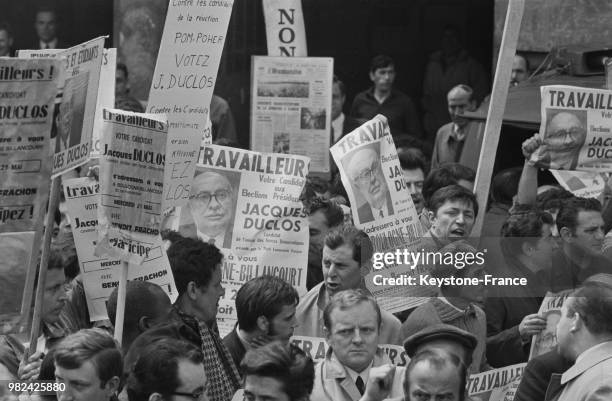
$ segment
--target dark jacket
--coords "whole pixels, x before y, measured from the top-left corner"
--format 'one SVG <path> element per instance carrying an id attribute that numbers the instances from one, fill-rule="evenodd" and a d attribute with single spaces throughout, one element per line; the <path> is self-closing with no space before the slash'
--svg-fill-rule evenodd
<path id="1" fill-rule="evenodd" d="M 240 339 L 237 334 L 235 327 L 230 333 L 223 338 L 223 342 L 229 351 L 232 358 L 236 366 L 239 367 L 241 361 L 246 353 L 246 350 Z"/>
<path id="2" fill-rule="evenodd" d="M 565 372 L 572 364 L 559 355 L 556 350 L 538 356 L 529 361 L 523 372 L 522 378 L 518 388 L 515 394 L 514 401 L 543 401 L 550 381 L 551 375 L 557 373 L 557 374 Z"/>

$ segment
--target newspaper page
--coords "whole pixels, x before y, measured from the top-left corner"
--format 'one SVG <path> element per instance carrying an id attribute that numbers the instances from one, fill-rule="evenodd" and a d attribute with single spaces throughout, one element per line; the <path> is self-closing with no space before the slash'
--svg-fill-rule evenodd
<path id="1" fill-rule="evenodd" d="M 547 292 L 543 301 L 539 309 L 538 314 L 546 320 L 546 328 L 538 334 L 533 336 L 530 350 L 529 359 L 533 358 L 555 349 L 557 344 L 556 329 L 557 324 L 561 318 L 561 309 L 565 300 L 571 292 L 571 290 L 555 293 Z"/>
<path id="2" fill-rule="evenodd" d="M 18 327 L 21 320 L 21 308 L 30 256 L 33 248 L 34 232 L 14 232 L 10 233 L 0 233 L 0 271 L 0 310 L 0 335 L 12 332 Z"/>
<path id="3" fill-rule="evenodd" d="M 165 153 L 168 125 L 164 115 L 142 114 L 113 109 L 104 109 L 103 116 L 104 121 L 100 162 L 100 204 L 98 208 L 99 228 L 99 241 L 96 251 L 97 256 L 107 255 L 118 257 L 127 262 L 139 265 L 145 260 L 161 256 L 160 226 L 162 219 L 161 208 L 164 179 Z"/>
<path id="4" fill-rule="evenodd" d="M 472 401 L 512 401 L 520 383 L 526 363 L 522 363 L 491 370 L 476 374 L 470 375 L 467 385 L 469 399 Z"/>
<path id="5" fill-rule="evenodd" d="M 599 198 L 605 187 L 607 179 L 602 173 L 579 171 L 549 170 L 562 187 L 578 197 L 591 198 Z"/>
<path id="6" fill-rule="evenodd" d="M 219 328 L 222 333 L 230 332 L 236 317 L 233 305 L 237 290 L 248 280 L 263 275 L 273 275 L 284 279 L 296 288 L 301 296 L 306 293 L 306 275 L 309 234 L 307 216 L 299 199 L 308 171 L 308 158 L 303 156 L 268 154 L 215 145 L 207 145 L 202 152 L 191 190 L 189 202 L 182 210 L 179 232 L 186 236 L 199 238 L 220 248 L 225 256 L 223 266 L 223 284 L 225 288 L 225 296 L 220 302 L 218 318 Z"/>
<path id="7" fill-rule="evenodd" d="M 96 111 L 92 138 L 91 155 L 98 158 L 100 154 L 100 140 L 103 123 L 102 113 L 104 108 L 114 108 L 115 100 L 115 84 L 116 76 L 117 50 L 115 47 L 110 49 L 104 49 L 100 75 L 100 82 L 98 91 Z"/>
<path id="8" fill-rule="evenodd" d="M 306 35 L 301 0 L 263 0 L 263 7 L 266 30 L 268 56 L 307 57 Z"/>
<path id="9" fill-rule="evenodd" d="M 166 172 L 163 201 L 163 209 L 182 206 L 188 201 L 189 189 L 195 170 L 202 137 L 208 143 L 212 143 L 211 131 L 206 138 L 204 128 L 210 113 L 210 106 L 233 5 L 233 0 L 201 1 L 171 1 L 169 5 L 150 91 L 147 112 L 167 115 L 169 123 L 167 150 L 167 163 L 169 167 Z"/>
<path id="10" fill-rule="evenodd" d="M 394 253 L 398 250 L 420 251 L 422 229 L 414 204 L 405 186 L 404 178 L 390 131 L 385 117 L 379 114 L 371 120 L 343 138 L 331 148 L 332 155 L 339 168 L 343 184 L 346 189 L 352 209 L 353 220 L 356 226 L 365 231 L 373 243 L 375 256 Z M 383 284 L 382 278 L 396 277 L 400 279 L 410 277 L 423 273 L 423 269 L 419 266 L 411 265 L 411 259 L 399 262 L 385 258 L 383 263 L 376 263 L 373 270 L 366 277 L 365 282 L 367 287 L 383 308 L 391 312 L 398 312 L 419 305 L 425 301 L 427 296 L 435 296 L 435 290 L 429 286 L 412 285 L 408 282 L 396 285 Z"/>
<path id="11" fill-rule="evenodd" d="M 65 180 L 63 185 L 67 208 L 81 271 L 89 315 L 92 321 L 107 319 L 106 302 L 114 288 L 118 286 L 121 272 L 121 260 L 116 258 L 98 257 L 94 255 L 95 246 L 98 239 L 97 229 L 98 225 L 98 208 L 100 193 L 100 186 L 98 182 L 85 177 Z M 160 286 L 174 303 L 178 295 L 168 260 L 162 245 L 162 252 L 154 257 L 145 260 L 141 266 L 129 265 L 128 270 L 128 280 L 139 280 L 150 281 Z"/>
<path id="12" fill-rule="evenodd" d="M 293 336 L 290 341 L 291 344 L 299 348 L 312 358 L 316 362 L 324 359 L 329 346 L 324 338 L 303 336 Z M 385 352 L 391 363 L 397 366 L 406 366 L 410 360 L 403 347 L 398 345 L 384 344 L 379 344 L 379 347 Z"/>
<path id="13" fill-rule="evenodd" d="M 532 154 L 531 159 L 537 166 L 548 169 L 593 171 L 600 172 L 612 171 L 612 91 L 568 86 L 554 85 L 541 87 L 541 120 L 540 133 L 543 144 Z"/>
<path id="14" fill-rule="evenodd" d="M 86 163 L 90 156 L 92 138 L 98 93 L 99 80 L 104 50 L 104 43 L 105 37 L 100 37 L 59 52 L 57 49 L 43 50 L 19 50 L 19 56 L 29 58 L 58 58 L 64 61 L 65 71 L 65 80 L 60 88 L 62 92 L 61 101 L 56 102 L 53 114 L 53 127 L 51 133 L 51 139 L 55 138 L 55 150 L 52 174 L 54 178 L 67 171 Z"/>
<path id="15" fill-rule="evenodd" d="M 0 58 L 0 233 L 34 231 L 36 224 L 44 214 L 48 196 L 51 170 L 50 139 L 54 103 L 63 66 L 56 60 L 35 60 Z"/>
<path id="16" fill-rule="evenodd" d="M 266 57 L 262 56 L 253 56 L 252 60 L 251 101 L 251 143 L 255 151 L 302 155 L 311 158 L 310 172 L 330 173 L 329 152 L 331 129 L 331 108 L 333 69 L 333 58 Z"/>

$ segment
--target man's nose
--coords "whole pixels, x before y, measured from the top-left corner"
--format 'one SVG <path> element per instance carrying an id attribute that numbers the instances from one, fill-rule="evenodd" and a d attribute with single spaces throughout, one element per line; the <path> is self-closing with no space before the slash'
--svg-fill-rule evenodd
<path id="1" fill-rule="evenodd" d="M 74 398 L 71 393 L 71 390 L 66 385 L 65 391 L 59 392 L 58 393 L 58 401 L 72 401 Z"/>
<path id="2" fill-rule="evenodd" d="M 465 217 L 463 213 L 459 213 L 455 221 L 458 224 L 464 224 L 465 222 Z"/>
<path id="3" fill-rule="evenodd" d="M 363 338 L 362 337 L 359 329 L 357 327 L 354 331 L 352 341 L 353 343 L 357 343 L 358 344 L 363 342 Z"/>
<path id="4" fill-rule="evenodd" d="M 596 230 L 595 234 L 595 238 L 598 240 L 603 240 L 605 237 L 605 233 L 603 229 L 601 228 L 600 228 Z"/>

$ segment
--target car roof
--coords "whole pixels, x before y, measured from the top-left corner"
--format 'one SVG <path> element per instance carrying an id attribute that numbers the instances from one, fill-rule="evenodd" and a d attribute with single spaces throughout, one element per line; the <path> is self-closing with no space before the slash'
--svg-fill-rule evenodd
<path id="1" fill-rule="evenodd" d="M 547 73 L 531 78 L 517 86 L 509 88 L 503 122 L 504 124 L 537 131 L 539 129 L 541 118 L 541 104 L 540 87 L 547 85 L 564 85 L 590 88 L 605 89 L 605 78 L 603 75 L 591 76 L 576 76 L 557 74 L 551 75 Z M 465 117 L 477 120 L 486 120 L 489 100 L 487 100 L 474 112 L 466 112 Z"/>

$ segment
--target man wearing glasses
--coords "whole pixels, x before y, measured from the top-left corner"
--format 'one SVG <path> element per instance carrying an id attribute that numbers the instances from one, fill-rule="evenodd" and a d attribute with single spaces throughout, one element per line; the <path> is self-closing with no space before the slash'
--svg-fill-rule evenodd
<path id="1" fill-rule="evenodd" d="M 194 180 L 190 197 L 189 205 L 194 222 L 196 227 L 197 237 L 205 242 L 213 244 L 220 248 L 230 248 L 232 240 L 232 229 L 234 217 L 236 198 L 231 184 L 227 177 L 216 172 L 210 171 L 205 171 L 196 176 Z"/>
<path id="2" fill-rule="evenodd" d="M 127 383 L 127 392 L 129 401 L 208 401 L 207 391 L 208 382 L 203 363 L 203 355 L 200 349 L 187 341 L 170 338 L 161 338 L 146 346 L 134 364 L 129 368 Z"/>
<path id="3" fill-rule="evenodd" d="M 556 169 L 573 170 L 577 166 L 580 149 L 584 144 L 586 140 L 586 131 L 580 119 L 573 113 L 562 111 L 555 115 L 550 121 L 544 136 L 543 143 L 544 141 L 543 151 L 548 153 L 550 165 L 550 169 Z"/>
<path id="4" fill-rule="evenodd" d="M 382 171 L 380 159 L 378 152 L 371 147 L 367 147 L 356 152 L 347 164 L 347 173 L 353 185 L 361 194 L 365 198 L 366 202 L 358 207 L 358 211 L 359 223 L 364 224 L 376 220 L 385 218 L 394 214 L 393 203 Z"/>

